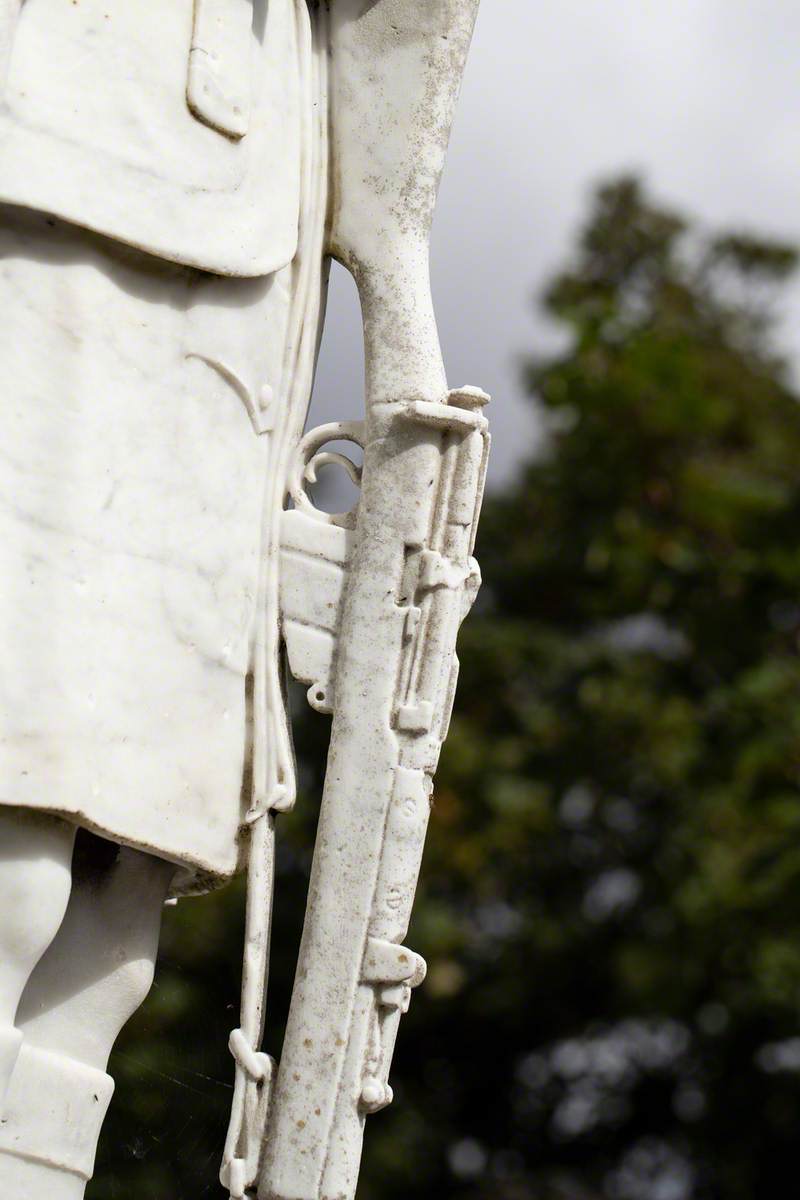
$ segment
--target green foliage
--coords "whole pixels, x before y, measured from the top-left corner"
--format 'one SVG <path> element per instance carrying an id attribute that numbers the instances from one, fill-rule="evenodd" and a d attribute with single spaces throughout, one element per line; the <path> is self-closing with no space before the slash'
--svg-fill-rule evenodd
<path id="1" fill-rule="evenodd" d="M 526 378 L 549 426 L 549 448 L 486 505 L 479 547 L 486 587 L 461 640 L 462 676 L 451 736 L 443 756 L 422 885 L 409 942 L 430 961 L 429 979 L 404 1022 L 394 1073 L 396 1105 L 369 1122 L 362 1200 L 444 1196 L 460 1200 L 748 1200 L 778 1195 L 793 1171 L 800 1102 L 800 407 L 773 337 L 781 290 L 796 268 L 795 250 L 736 232 L 708 235 L 651 202 L 634 179 L 621 179 L 598 191 L 571 265 L 548 287 L 543 304 L 569 337 L 561 353 L 529 362 Z M 239 988 L 240 894 L 235 891 L 181 906 L 168 918 L 159 986 L 124 1038 L 115 1064 L 120 1080 L 113 1128 L 90 1196 L 212 1196 L 231 1076 L 223 1051 Z M 285 1011 L 313 832 L 309 799 L 290 821 L 279 877 L 275 1011 Z M 307 795 L 318 793 L 324 750 L 324 723 L 309 716 L 300 739 Z"/>

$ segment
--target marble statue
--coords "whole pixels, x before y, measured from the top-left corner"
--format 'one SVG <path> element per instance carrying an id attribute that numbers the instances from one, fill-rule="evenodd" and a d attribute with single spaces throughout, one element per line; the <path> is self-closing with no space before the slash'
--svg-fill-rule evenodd
<path id="1" fill-rule="evenodd" d="M 4 382 L 0 411 L 0 1195 L 3 1200 L 80 1200 L 114 1086 L 106 1067 L 115 1037 L 150 989 L 164 902 L 218 886 L 248 869 L 241 1024 L 231 1035 L 236 1089 L 220 1179 L 233 1199 L 340 1200 L 355 1193 L 365 1116 L 391 1101 L 388 1073 L 400 1016 L 426 968 L 403 944 L 420 863 L 434 771 L 453 701 L 456 633 L 480 581 L 472 550 L 489 443 L 481 391 L 447 388 L 428 286 L 428 233 L 477 0 L 0 0 L 0 353 Z M 262 1050 L 276 817 L 294 803 L 293 755 L 282 684 L 285 660 L 316 709 L 332 714 L 331 746 L 300 956 L 281 1064 Z M 367 369 L 365 421 L 327 425 L 304 435 L 330 257 L 352 271 L 362 301 Z M 362 487 L 354 511 L 333 516 L 316 509 L 307 489 L 323 463 L 340 463 Z M 343 439 L 363 447 L 363 470 L 324 446 Z"/>

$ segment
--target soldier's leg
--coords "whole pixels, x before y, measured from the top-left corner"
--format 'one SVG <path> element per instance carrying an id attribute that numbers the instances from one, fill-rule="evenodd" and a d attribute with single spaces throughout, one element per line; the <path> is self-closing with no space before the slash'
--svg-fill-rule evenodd
<path id="1" fill-rule="evenodd" d="M 60 931 L 30 979 L 19 1008 L 18 1023 L 25 1039 L 9 1092 L 5 1124 L 0 1134 L 0 1196 L 5 1200 L 79 1200 L 92 1173 L 97 1139 L 114 1086 L 106 1072 L 107 1060 L 120 1029 L 145 998 L 152 983 L 163 905 L 175 867 L 162 860 L 82 834 L 76 849 L 72 896 Z"/>
<path id="2" fill-rule="evenodd" d="M 0 807 L 0 1113 L 21 1041 L 21 1034 L 14 1024 L 19 1002 L 32 971 L 55 936 L 62 922 L 70 893 L 71 881 L 71 862 L 75 833 L 73 826 L 57 818 L 27 809 Z"/>

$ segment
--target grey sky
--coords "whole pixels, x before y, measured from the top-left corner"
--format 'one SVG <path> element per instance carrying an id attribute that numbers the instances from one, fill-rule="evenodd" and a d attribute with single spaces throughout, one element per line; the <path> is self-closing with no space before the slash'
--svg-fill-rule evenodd
<path id="1" fill-rule="evenodd" d="M 795 0 L 483 0 L 442 188 L 433 241 L 433 278 L 440 328 L 451 384 L 474 383 L 493 393 L 493 480 L 501 481 L 530 447 L 536 429 L 518 382 L 516 363 L 523 352 L 545 348 L 551 335 L 533 309 L 532 298 L 566 253 L 593 181 L 630 167 L 641 171 L 657 195 L 696 214 L 706 223 L 757 227 L 800 241 L 800 7 Z M 339 271 L 332 290 L 316 400 L 315 419 L 358 415 L 362 394 L 360 335 L 354 289 Z M 800 308 L 800 290 L 786 335 L 793 345 Z"/>

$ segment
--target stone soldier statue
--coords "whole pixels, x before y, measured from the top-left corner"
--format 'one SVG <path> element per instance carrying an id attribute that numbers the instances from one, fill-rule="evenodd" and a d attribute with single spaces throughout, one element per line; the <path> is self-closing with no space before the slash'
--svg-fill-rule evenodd
<path id="1" fill-rule="evenodd" d="M 354 1191 L 364 1116 L 392 1098 L 386 1079 L 398 1018 L 425 965 L 401 945 L 416 879 L 432 775 L 452 701 L 454 635 L 478 581 L 471 549 L 488 444 L 478 391 L 447 392 L 426 283 L 428 229 L 476 0 L 0 0 L 0 257 L 2 398 L 0 402 L 0 1194 L 4 1200 L 81 1198 L 113 1084 L 105 1069 L 116 1035 L 150 989 L 164 900 L 216 887 L 250 865 L 242 1026 L 231 1037 L 238 1082 L 222 1177 L 231 1196 L 341 1197 Z M 281 1069 L 261 1049 L 275 816 L 293 803 L 292 754 L 281 690 L 283 653 L 315 706 L 334 715 L 332 746 L 299 972 Z M 361 427 L 335 426 L 303 438 L 330 255 L 349 266 L 361 291 L 367 350 L 367 419 Z M 356 512 L 333 518 L 315 511 L 305 491 L 326 440 L 345 437 L 365 446 L 363 493 Z M 298 1116 L 295 1080 L 316 1097 L 309 1123 Z M 333 862 L 325 829 L 337 830 L 353 847 Z M 372 679 L 391 675 L 391 688 L 371 696 Z M 328 1034 L 342 1052 L 314 1057 Z"/>

